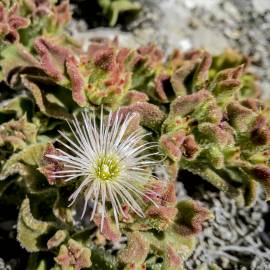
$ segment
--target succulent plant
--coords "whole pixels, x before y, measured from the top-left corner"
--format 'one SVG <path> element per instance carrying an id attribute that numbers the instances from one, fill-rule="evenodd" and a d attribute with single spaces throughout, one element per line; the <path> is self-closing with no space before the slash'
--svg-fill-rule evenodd
<path id="1" fill-rule="evenodd" d="M 17 1 L 11 0 L 6 0 L 1 2 L 0 8 L 1 16 L 1 38 L 4 43 L 12 43 L 20 41 L 22 43 L 26 46 L 29 46 L 34 38 L 40 35 L 58 34 L 58 33 L 62 32 L 63 28 L 70 18 L 71 14 L 69 7 L 68 1 L 64 1 L 60 4 L 56 5 L 54 0 L 37 1 L 31 0 L 21 0 Z"/>
<path id="2" fill-rule="evenodd" d="M 162 135 L 160 139 L 161 146 L 167 154 L 170 159 L 177 163 L 180 169 L 185 169 L 200 176 L 228 194 L 236 196 L 247 206 L 255 200 L 257 180 L 265 188 L 267 199 L 269 196 L 269 179 L 268 175 L 269 165 L 269 145 L 270 133 L 267 112 L 267 105 L 258 99 L 259 92 L 255 77 L 246 71 L 247 67 L 245 62 L 238 66 L 230 66 L 223 70 L 217 71 L 213 70 L 218 60 L 213 59 L 213 68 L 211 68 L 211 57 L 203 52 L 200 63 L 194 71 L 189 88 L 186 88 L 187 94 L 176 97 L 171 103 L 169 114 L 162 127 Z M 225 56 L 223 65 L 227 65 L 230 56 Z"/>
<path id="3" fill-rule="evenodd" d="M 96 41 L 91 43 L 87 52 L 83 52 L 78 45 L 63 29 L 71 14 L 67 1 L 57 6 L 53 1 L 4 1 L 0 6 L 1 32 L 0 71 L 1 84 L 0 133 L 0 203 L 18 207 L 17 240 L 29 253 L 28 269 L 165 269 L 185 269 L 184 262 L 195 248 L 196 236 L 201 230 L 205 220 L 212 218 L 212 214 L 197 201 L 190 199 L 178 201 L 176 197 L 175 183 L 179 171 L 186 170 L 201 177 L 244 204 L 249 205 L 255 200 L 257 181 L 264 187 L 268 198 L 270 194 L 269 139 L 269 107 L 261 101 L 256 76 L 248 71 L 248 59 L 230 50 L 221 55 L 213 57 L 205 51 L 194 51 L 183 53 L 177 50 L 166 58 L 161 50 L 152 44 L 136 49 L 122 48 L 117 41 Z M 158 146 L 158 151 L 162 158 L 153 157 L 149 148 L 151 144 Z M 155 169 L 155 164 L 166 171 L 166 179 Z M 114 4 L 127 1 L 112 1 L 108 9 Z M 74 199 L 74 203 L 69 205 L 69 198 Z"/>
<path id="4" fill-rule="evenodd" d="M 108 18 L 110 26 L 114 26 L 117 22 L 119 14 L 125 12 L 136 12 L 140 10 L 141 9 L 141 5 L 139 2 L 127 0 L 98 0 L 97 2 L 102 9 L 102 13 L 104 16 Z"/>

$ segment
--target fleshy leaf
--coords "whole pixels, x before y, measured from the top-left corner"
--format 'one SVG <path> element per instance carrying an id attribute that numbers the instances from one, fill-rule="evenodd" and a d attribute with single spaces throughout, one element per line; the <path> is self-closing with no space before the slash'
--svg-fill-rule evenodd
<path id="1" fill-rule="evenodd" d="M 12 120 L 0 126 L 0 147 L 4 145 L 5 144 L 10 144 L 13 148 L 14 151 L 20 150 L 27 146 L 29 144 L 33 144 L 36 142 L 37 130 L 35 125 L 31 123 L 27 122 L 27 120 L 25 116 L 18 120 Z"/>
<path id="2" fill-rule="evenodd" d="M 48 240 L 47 245 L 48 249 L 56 248 L 57 247 L 65 241 L 68 235 L 68 232 L 64 230 L 59 230 Z"/>
<path id="3" fill-rule="evenodd" d="M 71 267 L 74 267 L 75 270 L 79 270 L 83 268 L 87 268 L 91 266 L 91 250 L 78 242 L 72 239 L 70 239 L 67 244 L 68 245 L 61 245 L 60 250 L 58 255 L 55 259 L 55 260 L 59 266 L 60 265 L 62 270 L 67 270 Z"/>
<path id="4" fill-rule="evenodd" d="M 130 265 L 132 270 L 132 266 L 135 270 L 135 265 L 142 265 L 144 262 L 148 254 L 149 250 L 149 243 L 144 239 L 143 235 L 138 232 L 133 232 L 129 234 L 128 235 L 128 242 L 126 248 L 122 250 L 121 251 L 119 255 L 119 259 L 126 264 Z"/>
<path id="5" fill-rule="evenodd" d="M 43 249 L 40 245 L 40 238 L 50 230 L 51 224 L 47 222 L 42 221 L 35 219 L 32 215 L 30 207 L 30 202 L 28 198 L 26 198 L 22 203 L 19 214 L 18 223 L 17 227 L 18 233 L 17 238 L 21 245 L 29 252 L 37 252 Z"/>
<path id="6" fill-rule="evenodd" d="M 212 217 L 212 215 L 209 210 L 203 207 L 197 202 L 190 200 L 185 200 L 187 201 L 182 201 L 177 204 L 178 212 L 178 214 L 176 218 L 176 230 L 182 235 L 186 235 L 195 234 L 199 233 L 202 229 L 202 225 L 205 220 L 207 220 Z"/>

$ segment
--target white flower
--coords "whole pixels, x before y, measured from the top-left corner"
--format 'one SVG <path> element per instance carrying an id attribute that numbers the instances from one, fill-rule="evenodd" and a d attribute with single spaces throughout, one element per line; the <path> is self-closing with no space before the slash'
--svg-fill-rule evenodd
<path id="1" fill-rule="evenodd" d="M 82 182 L 74 193 L 69 198 L 73 203 L 81 193 L 83 193 L 85 202 L 81 217 L 84 216 L 89 200 L 93 205 L 90 220 L 94 218 L 98 206 L 101 214 L 101 229 L 102 231 L 106 210 L 106 202 L 110 202 L 113 210 L 115 220 L 118 227 L 118 215 L 126 216 L 121 206 L 124 204 L 128 205 L 138 216 L 145 217 L 141 206 L 144 197 L 153 202 L 148 196 L 151 191 L 146 189 L 148 183 L 151 175 L 148 167 L 158 163 L 151 158 L 159 153 L 151 153 L 150 149 L 156 147 L 156 144 L 142 141 L 147 134 L 142 134 L 141 130 L 137 129 L 127 136 L 126 131 L 135 114 L 129 114 L 125 117 L 121 116 L 119 112 L 114 114 L 110 112 L 106 122 L 104 119 L 103 110 L 102 108 L 99 123 L 98 125 L 94 115 L 92 118 L 88 112 L 82 112 L 82 123 L 75 117 L 71 124 L 68 123 L 74 138 L 73 140 L 60 131 L 60 133 L 66 142 L 58 141 L 65 147 L 67 151 L 59 150 L 61 155 L 47 155 L 47 157 L 63 162 L 64 166 L 63 170 L 57 171 L 53 174 L 55 178 L 65 178 L 66 182 L 74 179 L 81 178 Z"/>

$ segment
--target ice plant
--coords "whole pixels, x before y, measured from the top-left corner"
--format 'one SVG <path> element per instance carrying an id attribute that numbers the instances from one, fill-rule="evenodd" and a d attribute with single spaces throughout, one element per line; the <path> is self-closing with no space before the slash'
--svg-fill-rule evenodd
<path id="1" fill-rule="evenodd" d="M 71 15 L 68 2 L 21 0 L 16 2 L 7 0 L 0 4 L 0 16 L 3 24 L 0 28 L 0 182 L 0 206 L 12 210 L 12 222 L 18 219 L 16 239 L 29 255 L 28 269 L 41 269 L 55 261 L 55 265 L 51 270 L 64 269 L 152 269 L 185 270 L 185 261 L 196 247 L 196 235 L 202 230 L 204 221 L 212 217 L 211 213 L 197 202 L 190 199 L 180 200 L 175 189 L 176 181 L 181 181 L 183 169 L 190 172 L 190 183 L 201 185 L 193 175 L 198 175 L 246 205 L 252 204 L 256 197 L 257 181 L 264 186 L 270 199 L 270 139 L 269 104 L 261 99 L 256 77 L 248 71 L 248 59 L 231 51 L 215 57 L 204 51 L 192 51 L 184 53 L 176 50 L 167 58 L 162 50 L 151 44 L 135 49 L 121 47 L 117 40 L 112 41 L 97 39 L 91 42 L 87 52 L 80 49 L 78 44 L 63 30 Z M 105 15 L 116 19 L 118 13 L 125 10 L 127 1 L 107 1 Z M 87 211 L 98 229 L 89 224 L 85 216 L 78 226 L 74 209 L 83 217 Z M 101 110 L 101 114 L 88 113 L 76 114 L 85 107 Z M 156 157 L 156 145 L 166 155 L 162 160 Z M 69 121 L 70 132 L 64 134 L 65 120 Z M 62 138 L 56 143 L 58 136 L 57 130 L 61 130 Z M 116 112 L 106 114 L 101 107 Z M 1 219 L 5 220 L 6 211 L 2 211 Z M 156 175 L 160 178 L 168 181 L 156 181 Z M 128 239 L 122 244 L 122 234 Z M 83 208 L 77 202 L 83 199 Z M 72 121 L 73 112 L 78 116 Z"/>
<path id="2" fill-rule="evenodd" d="M 82 179 L 80 185 L 70 197 L 72 205 L 80 194 L 84 192 L 84 206 L 81 217 L 85 215 L 89 201 L 93 200 L 93 206 L 90 221 L 94 218 L 100 204 L 101 224 L 101 231 L 102 231 L 106 214 L 106 201 L 110 201 L 117 226 L 120 215 L 127 217 L 122 208 L 123 203 L 127 205 L 139 216 L 144 217 L 144 213 L 140 204 L 146 198 L 154 202 L 148 195 L 150 190 L 147 191 L 147 185 L 151 176 L 150 172 L 147 168 L 159 162 L 153 158 L 159 155 L 158 152 L 151 152 L 152 149 L 156 147 L 155 143 L 142 141 L 148 134 L 137 128 L 127 135 L 129 126 L 137 113 L 129 113 L 124 116 L 118 111 L 115 113 L 110 112 L 107 119 L 105 119 L 102 107 L 99 124 L 96 121 L 95 113 L 93 117 L 86 111 L 81 114 L 82 118 L 81 123 L 75 115 L 73 122 L 68 123 L 74 139 L 59 131 L 62 136 L 66 141 L 58 140 L 67 150 L 58 149 L 60 154 L 47 154 L 47 157 L 61 162 L 65 165 L 61 169 L 54 172 L 53 178 L 63 178 L 67 181 Z"/>

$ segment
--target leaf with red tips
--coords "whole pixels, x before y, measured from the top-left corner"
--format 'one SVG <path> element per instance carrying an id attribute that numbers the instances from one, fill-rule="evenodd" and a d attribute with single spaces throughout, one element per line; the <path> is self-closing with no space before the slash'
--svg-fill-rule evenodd
<path id="1" fill-rule="evenodd" d="M 262 184 L 265 190 L 267 198 L 267 200 L 270 200 L 270 168 L 264 165 L 257 165 L 250 169 L 250 172 L 255 178 L 257 180 Z"/>
<path id="2" fill-rule="evenodd" d="M 111 241 L 116 241 L 120 239 L 121 235 L 120 231 L 119 230 L 116 225 L 110 217 L 106 215 L 104 218 L 103 228 L 102 229 L 101 234 L 107 239 Z M 102 219 L 101 215 L 96 215 L 94 219 L 95 224 L 99 227 L 101 226 L 101 223 Z"/>
<path id="3" fill-rule="evenodd" d="M 43 37 L 40 37 L 35 40 L 34 46 L 40 58 L 40 61 L 42 69 L 50 76 L 59 81 L 63 80 L 64 78 L 65 61 L 68 59 L 73 57 L 73 56 L 70 50 L 66 48 L 58 46 L 48 39 L 47 39 Z"/>
<path id="4" fill-rule="evenodd" d="M 133 90 L 130 90 L 126 95 L 124 98 L 123 105 L 127 105 L 126 106 L 137 103 L 138 102 L 147 102 L 149 99 L 147 95 L 145 93 Z"/>
<path id="5" fill-rule="evenodd" d="M 147 219 L 146 223 L 150 225 L 151 227 L 156 229 L 160 231 L 166 230 L 172 223 L 177 213 L 177 209 L 175 207 L 171 207 L 163 206 L 159 205 L 158 207 L 156 206 L 152 206 L 148 209 L 146 213 Z"/>
<path id="6" fill-rule="evenodd" d="M 208 99 L 211 95 L 211 93 L 205 90 L 203 90 L 196 93 L 189 95 L 188 95 L 181 97 L 176 98 L 171 104 L 171 108 L 170 110 L 171 114 L 185 116 L 188 114 L 192 113 L 200 103 L 202 103 Z"/>
<path id="7" fill-rule="evenodd" d="M 181 159 L 182 153 L 181 148 L 180 148 L 183 143 L 185 139 L 185 135 L 183 131 L 180 130 L 180 131 L 173 132 L 165 134 L 160 137 L 160 145 L 163 150 L 167 156 L 168 155 L 172 160 L 176 161 L 178 161 Z"/>
<path id="8" fill-rule="evenodd" d="M 192 91 L 194 92 L 202 89 L 207 87 L 208 78 L 209 74 L 209 70 L 212 63 L 212 57 L 209 53 L 205 51 L 206 52 L 201 52 L 200 58 L 201 58 L 199 63 L 196 69 L 195 73 L 193 77 L 192 86 Z"/>
<path id="9" fill-rule="evenodd" d="M 60 4 L 53 7 L 54 17 L 53 15 L 53 20 L 56 29 L 64 26 L 69 22 L 72 16 L 71 15 L 71 10 L 70 5 L 68 0 L 63 0 L 65 1 L 60 2 Z"/>
<path id="10" fill-rule="evenodd" d="M 172 87 L 170 81 L 170 76 L 169 76 L 165 74 L 161 74 L 156 77 L 154 81 L 155 85 L 155 97 L 157 97 L 161 102 L 165 102 L 164 103 L 169 101 L 169 97 L 168 99 L 169 94 L 168 92 L 170 91 Z"/>
<path id="11" fill-rule="evenodd" d="M 88 268 L 92 265 L 90 257 L 91 257 L 91 251 L 89 248 L 85 247 L 80 243 L 70 238 L 67 244 L 68 245 L 61 245 L 59 253 L 55 259 L 58 265 L 59 265 L 63 268 L 61 269 L 66 269 L 70 267 L 74 267 L 75 270 L 79 270 L 83 268 Z"/>
<path id="12" fill-rule="evenodd" d="M 70 58 L 68 58 L 66 62 L 66 66 L 68 75 L 71 81 L 72 89 L 72 95 L 75 102 L 81 106 L 85 106 L 86 104 L 86 96 L 84 91 L 85 85 L 84 79 L 83 78 L 78 68 L 78 66 L 74 58 L 72 57 Z"/>
<path id="13" fill-rule="evenodd" d="M 196 234 L 200 232 L 201 232 L 203 222 L 207 220 L 212 216 L 209 210 L 201 206 L 199 202 L 194 201 L 190 200 L 185 200 L 187 201 L 181 201 L 177 204 L 178 212 L 175 223 L 175 230 L 182 235 L 187 235 Z"/>
<path id="14" fill-rule="evenodd" d="M 122 250 L 120 252 L 118 256 L 120 260 L 126 264 L 134 264 L 138 266 L 142 265 L 147 257 L 149 250 L 149 244 L 148 242 L 140 232 L 132 232 L 128 234 L 128 239 L 127 246 Z"/>
<path id="15" fill-rule="evenodd" d="M 179 267 L 182 263 L 182 261 L 181 257 L 173 247 L 169 246 L 168 245 L 165 255 L 164 266 L 166 270 L 172 270 L 179 269 Z"/>
<path id="16" fill-rule="evenodd" d="M 0 3 L 0 34 L 1 40 L 2 38 L 4 42 L 13 43 L 17 42 L 20 40 L 20 36 L 18 32 L 19 29 L 23 29 L 28 27 L 30 23 L 29 19 L 28 19 L 21 16 L 20 17 L 18 4 L 14 4 L 10 9 L 6 8 L 3 3 Z"/>
<path id="17" fill-rule="evenodd" d="M 135 112 L 139 114 L 141 118 L 141 125 L 145 126 L 154 130 L 159 128 L 165 118 L 165 113 L 160 110 L 158 106 L 145 102 L 136 102 L 138 103 L 131 104 L 131 105 L 120 108 L 120 113 L 122 113 L 126 114 L 130 112 Z"/>
<path id="18" fill-rule="evenodd" d="M 248 130 L 252 122 L 254 121 L 255 115 L 253 111 L 241 105 L 237 102 L 236 101 L 228 104 L 227 109 L 228 116 L 230 125 L 240 132 L 244 132 Z"/>
<path id="19" fill-rule="evenodd" d="M 36 143 L 37 131 L 37 129 L 35 125 L 27 121 L 26 116 L 25 116 L 17 120 L 12 120 L 1 125 L 0 126 L 0 147 L 3 147 L 3 145 L 11 145 L 14 151 L 22 150 L 25 147 L 30 144 L 32 144 Z"/>
<path id="20" fill-rule="evenodd" d="M 21 79 L 23 86 L 31 92 L 35 100 L 37 105 L 42 113 L 43 113 L 48 116 L 58 119 L 70 119 L 71 115 L 67 112 L 67 110 L 64 106 L 60 106 L 58 102 L 53 102 L 49 100 L 48 99 L 45 91 L 41 88 L 35 83 L 30 81 L 28 76 L 27 75 L 23 75 L 22 74 Z"/>

